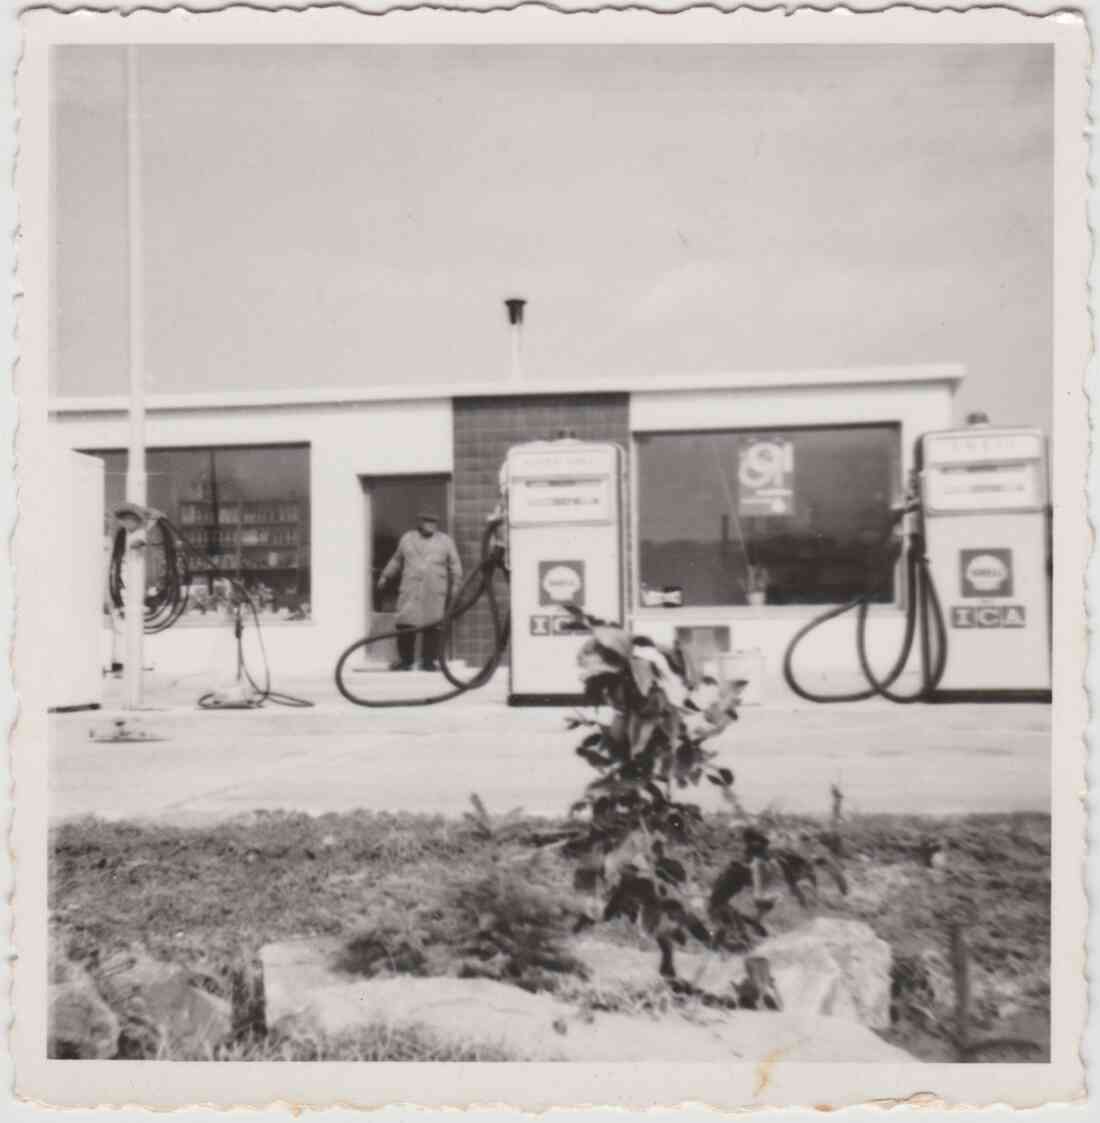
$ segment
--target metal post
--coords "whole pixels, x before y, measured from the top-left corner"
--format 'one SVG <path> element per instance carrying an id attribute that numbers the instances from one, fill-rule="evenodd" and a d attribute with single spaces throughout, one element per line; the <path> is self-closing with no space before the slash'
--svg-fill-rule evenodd
<path id="1" fill-rule="evenodd" d="M 145 423 L 143 278 L 140 113 L 137 48 L 130 44 L 126 50 L 127 78 L 127 159 L 129 362 L 129 442 L 126 484 L 126 499 L 143 507 L 147 505 L 147 484 L 145 454 Z M 146 569 L 144 549 L 135 548 L 135 532 L 130 532 L 127 543 L 125 589 L 125 703 L 127 709 L 140 709 L 142 702 L 144 651 L 144 610 Z"/>
<path id="2" fill-rule="evenodd" d="M 511 298 L 504 301 L 506 306 L 511 327 L 511 344 L 512 348 L 511 363 L 511 380 L 514 385 L 522 382 L 522 329 L 526 300 L 521 298 Z"/>

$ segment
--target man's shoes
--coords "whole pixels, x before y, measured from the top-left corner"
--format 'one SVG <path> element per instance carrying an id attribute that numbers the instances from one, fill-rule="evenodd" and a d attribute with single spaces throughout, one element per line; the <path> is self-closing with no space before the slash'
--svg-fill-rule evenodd
<path id="1" fill-rule="evenodd" d="M 421 664 L 421 670 L 427 672 L 434 672 L 438 670 L 438 664 L 434 661 L 429 662 L 425 662 Z"/>
<path id="2" fill-rule="evenodd" d="M 412 670 L 412 664 L 398 660 L 391 663 L 389 666 L 389 671 L 408 671 Z"/>

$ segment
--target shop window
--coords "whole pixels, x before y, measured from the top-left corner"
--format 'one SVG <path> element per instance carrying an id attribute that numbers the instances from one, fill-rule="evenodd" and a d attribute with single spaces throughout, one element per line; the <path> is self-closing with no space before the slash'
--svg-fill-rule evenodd
<path id="1" fill-rule="evenodd" d="M 148 504 L 164 513 L 194 548 L 189 557 L 192 578 L 186 620 L 217 622 L 225 616 L 230 577 L 243 583 L 265 619 L 304 620 L 310 617 L 309 448 L 305 445 L 234 448 L 160 449 L 147 452 Z M 111 512 L 125 497 L 126 451 L 92 452 L 105 463 L 107 531 L 113 537 L 115 527 Z"/>
<path id="2" fill-rule="evenodd" d="M 732 606 L 752 604 L 839 604 L 865 591 L 883 537 L 890 532 L 890 506 L 899 494 L 900 434 L 896 425 L 738 431 L 658 433 L 637 436 L 641 605 Z M 874 600 L 893 601 L 893 583 L 890 579 L 878 587 Z"/>

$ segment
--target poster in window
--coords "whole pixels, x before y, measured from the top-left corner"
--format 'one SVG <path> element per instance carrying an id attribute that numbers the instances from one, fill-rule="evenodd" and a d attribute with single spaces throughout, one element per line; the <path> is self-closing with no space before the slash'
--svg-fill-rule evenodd
<path id="1" fill-rule="evenodd" d="M 769 437 L 750 441 L 740 447 L 738 460 L 739 512 L 740 517 L 788 517 L 794 515 L 794 443 L 787 438 Z"/>

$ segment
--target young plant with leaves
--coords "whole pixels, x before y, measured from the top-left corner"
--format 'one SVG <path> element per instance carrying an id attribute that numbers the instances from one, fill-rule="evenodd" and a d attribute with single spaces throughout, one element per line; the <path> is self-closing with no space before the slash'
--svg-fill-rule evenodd
<path id="1" fill-rule="evenodd" d="M 570 811 L 576 829 L 566 851 L 576 858 L 575 887 L 603 901 L 597 917 L 606 921 L 621 916 L 638 923 L 655 938 L 660 950 L 660 974 L 675 979 L 673 949 L 691 938 L 711 948 L 746 951 L 767 934 L 763 921 L 784 888 L 805 908 L 804 886 L 817 889 L 816 869 L 826 866 L 843 893 L 847 888 L 838 865 L 823 845 L 783 839 L 774 848 L 765 832 L 747 825 L 743 833 L 743 856 L 732 858 L 709 890 L 697 883 L 689 867 L 693 837 L 702 822 L 701 808 L 682 795 L 705 780 L 719 788 L 733 811 L 743 818 L 730 769 L 720 765 L 711 741 L 734 721 L 745 682 L 720 683 L 700 674 L 682 647 L 665 648 L 572 609 L 575 617 L 591 634 L 577 657 L 587 703 L 596 708 L 594 717 L 573 719 L 571 725 L 588 729 L 576 751 L 597 773 Z M 751 898 L 754 914 L 735 907 L 741 893 Z M 772 1004 L 765 987 L 753 985 L 765 1004 Z"/>
<path id="2" fill-rule="evenodd" d="M 717 763 L 717 753 L 707 743 L 735 719 L 744 681 L 724 684 L 700 676 L 683 648 L 668 649 L 573 610 L 591 634 L 577 657 L 587 704 L 597 708 L 593 717 L 573 719 L 571 725 L 588 730 L 576 752 L 598 773 L 570 811 L 577 829 L 566 851 L 578 860 L 574 883 L 579 890 L 603 897 L 602 920 L 621 916 L 640 923 L 655 939 L 661 951 L 660 974 L 674 979 L 673 946 L 692 938 L 711 946 L 713 937 L 696 904 L 705 899 L 682 859 L 702 814 L 699 806 L 678 796 L 705 779 L 718 787 L 735 807 L 733 772 Z"/>

